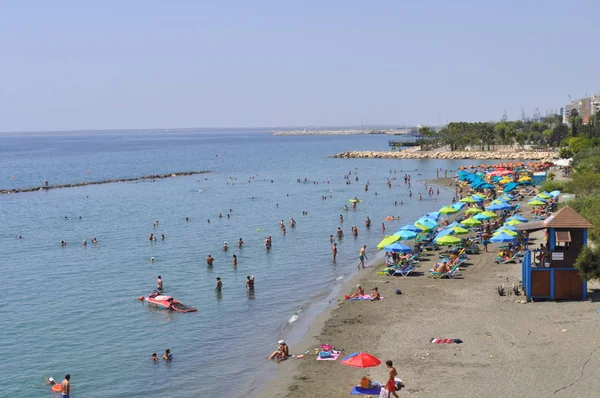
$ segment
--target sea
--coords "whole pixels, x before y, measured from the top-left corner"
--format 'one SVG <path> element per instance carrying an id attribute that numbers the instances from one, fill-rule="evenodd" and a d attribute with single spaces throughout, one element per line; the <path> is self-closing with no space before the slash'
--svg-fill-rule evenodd
<path id="1" fill-rule="evenodd" d="M 0 311 L 0 380 L 3 397 L 54 397 L 45 381 L 50 376 L 60 382 L 66 373 L 71 374 L 72 397 L 220 397 L 260 396 L 261 388 L 279 366 L 266 358 L 283 338 L 292 346 L 304 337 L 312 320 L 340 294 L 342 283 L 356 274 L 360 247 L 367 244 L 368 266 L 383 255 L 374 248 L 383 237 L 424 214 L 450 203 L 454 192 L 441 186 L 439 195 L 427 196 L 424 181 L 436 178 L 436 169 L 455 170 L 465 161 L 440 160 L 338 159 L 329 157 L 341 151 L 388 149 L 388 135 L 338 136 L 275 136 L 262 130 L 228 130 L 40 133 L 0 135 L 0 189 L 62 184 L 202 170 L 210 173 L 189 176 L 0 195 L 0 268 L 4 301 Z M 137 300 L 155 289 L 157 276 L 162 275 L 165 293 L 199 310 L 192 313 L 173 313 Z M 330 238 L 340 226 L 346 234 L 339 242 L 337 261 L 332 263 Z M 153 352 L 161 356 L 168 347 L 174 353 L 172 362 L 151 362 Z M 255 276 L 255 291 L 249 292 L 245 287 L 247 276 Z M 272 249 L 268 252 L 264 246 L 265 236 L 272 236 Z M 213 268 L 208 268 L 205 259 L 210 253 L 215 259 Z M 215 291 L 216 277 L 222 278 L 223 291 Z M 348 200 L 356 197 L 362 200 L 354 210 Z M 411 188 L 404 183 L 404 173 L 411 175 Z M 358 226 L 358 237 L 351 236 L 351 226 Z M 154 242 L 147 240 L 151 232 L 160 237 Z M 288 231 L 284 236 L 279 224 L 283 220 Z M 365 218 L 372 219 L 372 228 L 365 228 Z M 241 237 L 246 244 L 240 249 L 235 244 Z M 238 259 L 237 269 L 231 265 L 234 253 Z M 289 228 L 290 218 L 296 219 L 296 228 Z M 227 241 L 231 248 L 223 252 L 222 244 Z"/>

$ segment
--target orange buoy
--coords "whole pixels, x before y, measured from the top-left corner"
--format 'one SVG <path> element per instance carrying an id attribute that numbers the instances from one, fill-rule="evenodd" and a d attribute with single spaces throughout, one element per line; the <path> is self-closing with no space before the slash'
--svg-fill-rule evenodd
<path id="1" fill-rule="evenodd" d="M 60 384 L 54 384 L 51 388 L 52 391 L 55 392 L 62 392 L 62 385 Z"/>

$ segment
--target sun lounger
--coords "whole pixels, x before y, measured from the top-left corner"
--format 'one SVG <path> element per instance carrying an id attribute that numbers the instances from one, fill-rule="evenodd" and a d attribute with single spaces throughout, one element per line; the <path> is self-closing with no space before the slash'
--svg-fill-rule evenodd
<path id="1" fill-rule="evenodd" d="M 456 277 L 461 275 L 459 268 L 461 262 L 456 262 L 448 272 L 438 272 L 433 270 L 430 270 L 431 276 L 436 279 L 440 279 L 446 277 L 450 279 L 455 279 Z"/>
<path id="2" fill-rule="evenodd" d="M 409 275 L 416 267 L 415 267 L 412 265 L 408 265 L 408 266 L 404 268 L 400 268 L 396 269 L 392 275 L 395 276 L 401 276 L 405 277 Z"/>
<path id="3" fill-rule="evenodd" d="M 495 259 L 495 263 L 500 264 L 515 263 L 517 262 L 516 255 L 512 256 L 514 257 L 496 257 Z"/>

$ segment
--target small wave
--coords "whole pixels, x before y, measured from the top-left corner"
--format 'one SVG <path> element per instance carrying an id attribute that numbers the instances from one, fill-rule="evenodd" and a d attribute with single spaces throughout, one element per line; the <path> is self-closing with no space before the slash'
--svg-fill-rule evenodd
<path id="1" fill-rule="evenodd" d="M 298 314 L 293 314 L 295 315 L 292 315 L 288 321 L 289 324 L 291 324 L 297 321 L 299 318 Z"/>
<path id="2" fill-rule="evenodd" d="M 338 277 L 337 276 L 336 281 L 339 280 L 343 279 L 344 277 L 344 275 Z"/>

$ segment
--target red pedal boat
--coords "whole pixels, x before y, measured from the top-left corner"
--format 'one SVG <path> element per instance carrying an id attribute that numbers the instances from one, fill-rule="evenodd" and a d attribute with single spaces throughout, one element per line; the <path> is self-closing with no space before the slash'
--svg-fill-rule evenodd
<path id="1" fill-rule="evenodd" d="M 162 308 L 168 309 L 179 312 L 194 312 L 198 309 L 186 305 L 177 300 L 174 300 L 172 296 L 163 295 L 155 291 L 147 297 L 143 298 L 148 302 Z"/>

